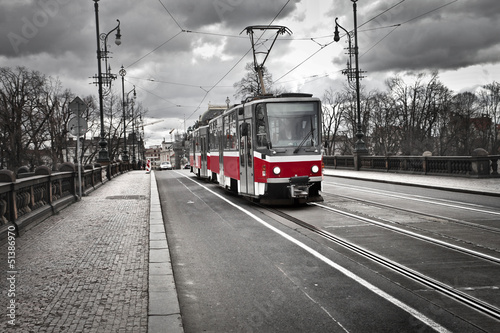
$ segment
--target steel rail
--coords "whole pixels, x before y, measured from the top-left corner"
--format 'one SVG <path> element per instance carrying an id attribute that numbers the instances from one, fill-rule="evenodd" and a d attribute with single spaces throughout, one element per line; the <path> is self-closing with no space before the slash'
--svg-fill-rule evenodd
<path id="1" fill-rule="evenodd" d="M 491 227 L 482 225 L 475 223 L 470 222 L 452 218 L 438 215 L 421 212 L 415 210 L 402 208 L 396 206 L 380 203 L 374 201 L 363 199 L 356 198 L 351 196 L 344 195 L 331 193 L 324 191 L 321 192 L 328 194 L 333 195 L 355 201 L 368 203 L 375 206 L 397 210 L 399 211 L 411 213 L 433 218 L 436 218 L 449 221 L 453 223 L 459 224 L 473 228 L 492 232 L 496 233 L 500 233 L 500 228 Z"/>
<path id="2" fill-rule="evenodd" d="M 430 237 L 413 232 L 399 227 L 388 225 L 372 219 L 351 213 L 316 203 L 310 203 L 322 208 L 328 210 L 356 219 L 393 231 L 418 239 L 443 246 L 444 247 L 448 248 L 489 261 L 500 264 L 500 258 L 489 255 L 476 251 L 472 250 L 456 245 Z"/>
<path id="3" fill-rule="evenodd" d="M 275 209 L 269 207 L 261 206 L 262 208 L 267 210 L 309 230 L 353 252 L 358 254 L 399 273 L 404 276 L 409 278 L 450 297 L 480 312 L 496 319 L 500 321 L 500 308 L 483 301 L 445 284 L 398 263 L 377 254 L 347 241 L 328 232 L 320 229 L 313 225 Z M 340 214 L 364 221 L 370 220 L 364 217 L 334 209 L 330 209 Z M 325 206 L 315 203 L 316 206 L 325 208 Z"/>

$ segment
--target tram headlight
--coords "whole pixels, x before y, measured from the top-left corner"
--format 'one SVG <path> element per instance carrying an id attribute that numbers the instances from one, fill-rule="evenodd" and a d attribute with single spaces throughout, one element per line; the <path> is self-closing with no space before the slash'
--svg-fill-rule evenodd
<path id="1" fill-rule="evenodd" d="M 312 173 L 318 173 L 319 171 L 319 167 L 317 165 L 313 165 L 311 168 Z"/>
<path id="2" fill-rule="evenodd" d="M 276 166 L 273 168 L 273 173 L 276 175 L 278 175 L 282 172 L 281 171 L 280 167 Z"/>

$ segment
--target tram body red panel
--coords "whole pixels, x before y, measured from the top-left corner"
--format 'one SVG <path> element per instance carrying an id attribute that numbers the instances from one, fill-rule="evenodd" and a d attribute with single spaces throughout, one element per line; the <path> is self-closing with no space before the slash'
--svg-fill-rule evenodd
<path id="1" fill-rule="evenodd" d="M 239 157 L 236 151 L 236 155 L 225 153 L 223 157 L 224 173 L 225 177 L 227 177 L 235 179 L 240 180 L 239 159 Z"/>
<path id="2" fill-rule="evenodd" d="M 264 160 L 254 156 L 254 178 L 256 182 L 267 183 L 269 179 L 287 179 L 298 176 L 321 177 L 322 175 L 322 160 L 318 160 L 316 156 L 311 156 L 310 159 L 299 161 L 272 161 Z M 276 167 L 279 167 L 281 171 L 280 175 L 275 175 L 272 169 Z M 319 172 L 315 173 L 312 172 L 313 165 L 319 167 Z"/>
<path id="3" fill-rule="evenodd" d="M 201 161 L 201 154 L 195 154 L 195 165 L 194 163 L 195 168 L 200 169 L 201 169 L 202 166 Z"/>
<path id="4" fill-rule="evenodd" d="M 209 170 L 211 170 L 211 172 L 218 174 L 220 174 L 219 155 L 218 153 L 212 153 L 208 156 L 207 161 L 207 165 Z"/>

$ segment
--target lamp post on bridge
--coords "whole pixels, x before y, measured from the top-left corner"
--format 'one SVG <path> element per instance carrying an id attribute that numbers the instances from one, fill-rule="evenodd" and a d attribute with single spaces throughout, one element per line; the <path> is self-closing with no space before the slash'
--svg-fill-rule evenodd
<path id="1" fill-rule="evenodd" d="M 103 88 L 103 84 L 109 85 L 111 80 L 113 77 L 109 72 L 107 66 L 107 38 L 113 31 L 117 30 L 115 44 L 121 45 L 120 22 L 118 19 L 118 26 L 102 37 L 99 30 L 98 0 L 93 0 L 94 2 L 96 25 L 97 53 L 98 70 L 97 79 L 99 98 L 100 121 L 101 123 L 99 148 L 101 148 L 98 155 L 97 162 L 102 163 L 109 163 L 109 155 L 107 149 L 107 142 L 105 136 L 104 123 Z M 104 83 L 101 65 L 102 58 L 105 62 L 106 79 Z M 105 52 L 101 50 L 101 40 L 103 39 Z"/>
<path id="2" fill-rule="evenodd" d="M 126 74 L 126 72 L 123 66 L 123 64 L 119 72 L 119 73 L 122 78 L 122 99 L 123 119 L 123 134 L 124 148 L 122 152 L 122 160 L 127 163 L 128 163 L 129 159 L 127 148 L 126 137 L 126 105 L 124 87 L 124 78 Z M 134 86 L 134 90 L 135 92 L 135 88 Z"/>
<path id="3" fill-rule="evenodd" d="M 136 98 L 136 94 L 135 85 L 134 85 L 132 90 L 129 91 L 126 96 L 125 102 L 127 107 L 128 107 L 129 99 L 129 94 L 133 92 L 132 102 L 133 104 L 133 102 Z M 133 161 L 135 161 L 135 158 L 133 158 Z M 135 155 L 135 150 L 134 152 L 134 157 Z M 134 139 L 132 140 L 135 140 L 135 136 Z M 132 107 L 133 109 L 133 106 Z"/>
<path id="4" fill-rule="evenodd" d="M 336 27 L 335 25 L 334 41 L 338 42 L 340 39 L 338 28 L 340 28 L 345 31 L 349 39 L 349 57 L 348 68 L 342 73 L 347 74 L 349 82 L 354 74 L 355 82 L 356 99 L 357 117 L 357 130 L 356 134 L 357 140 L 354 149 L 354 153 L 358 155 L 367 155 L 368 153 L 365 143 L 362 139 L 364 136 L 362 129 L 361 117 L 360 94 L 360 75 L 358 54 L 357 21 L 357 0 L 350 0 L 353 2 L 354 24 L 354 41 L 355 45 L 353 51 L 351 44 L 351 36 L 349 32 L 337 23 L 338 18 L 335 19 Z M 354 73 L 353 73 L 351 56 L 354 54 L 355 60 L 355 64 Z M 359 171 L 359 165 L 355 168 Z M 356 158 L 355 161 L 359 159 Z"/>

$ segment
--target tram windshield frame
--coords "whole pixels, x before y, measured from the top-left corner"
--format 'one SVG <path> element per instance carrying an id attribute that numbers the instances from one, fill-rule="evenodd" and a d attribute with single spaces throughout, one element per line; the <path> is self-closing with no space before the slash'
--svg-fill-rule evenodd
<path id="1" fill-rule="evenodd" d="M 265 114 L 264 119 L 259 113 L 259 105 L 256 111 L 257 126 L 265 119 L 266 136 L 265 141 L 259 137 L 259 132 L 257 132 L 257 141 L 260 141 L 260 146 L 265 145 L 271 148 L 288 148 L 315 147 L 319 142 L 318 136 L 319 134 L 319 110 L 318 103 L 313 101 L 305 102 L 293 102 L 265 103 L 259 104 L 266 106 L 260 110 L 265 110 Z"/>

